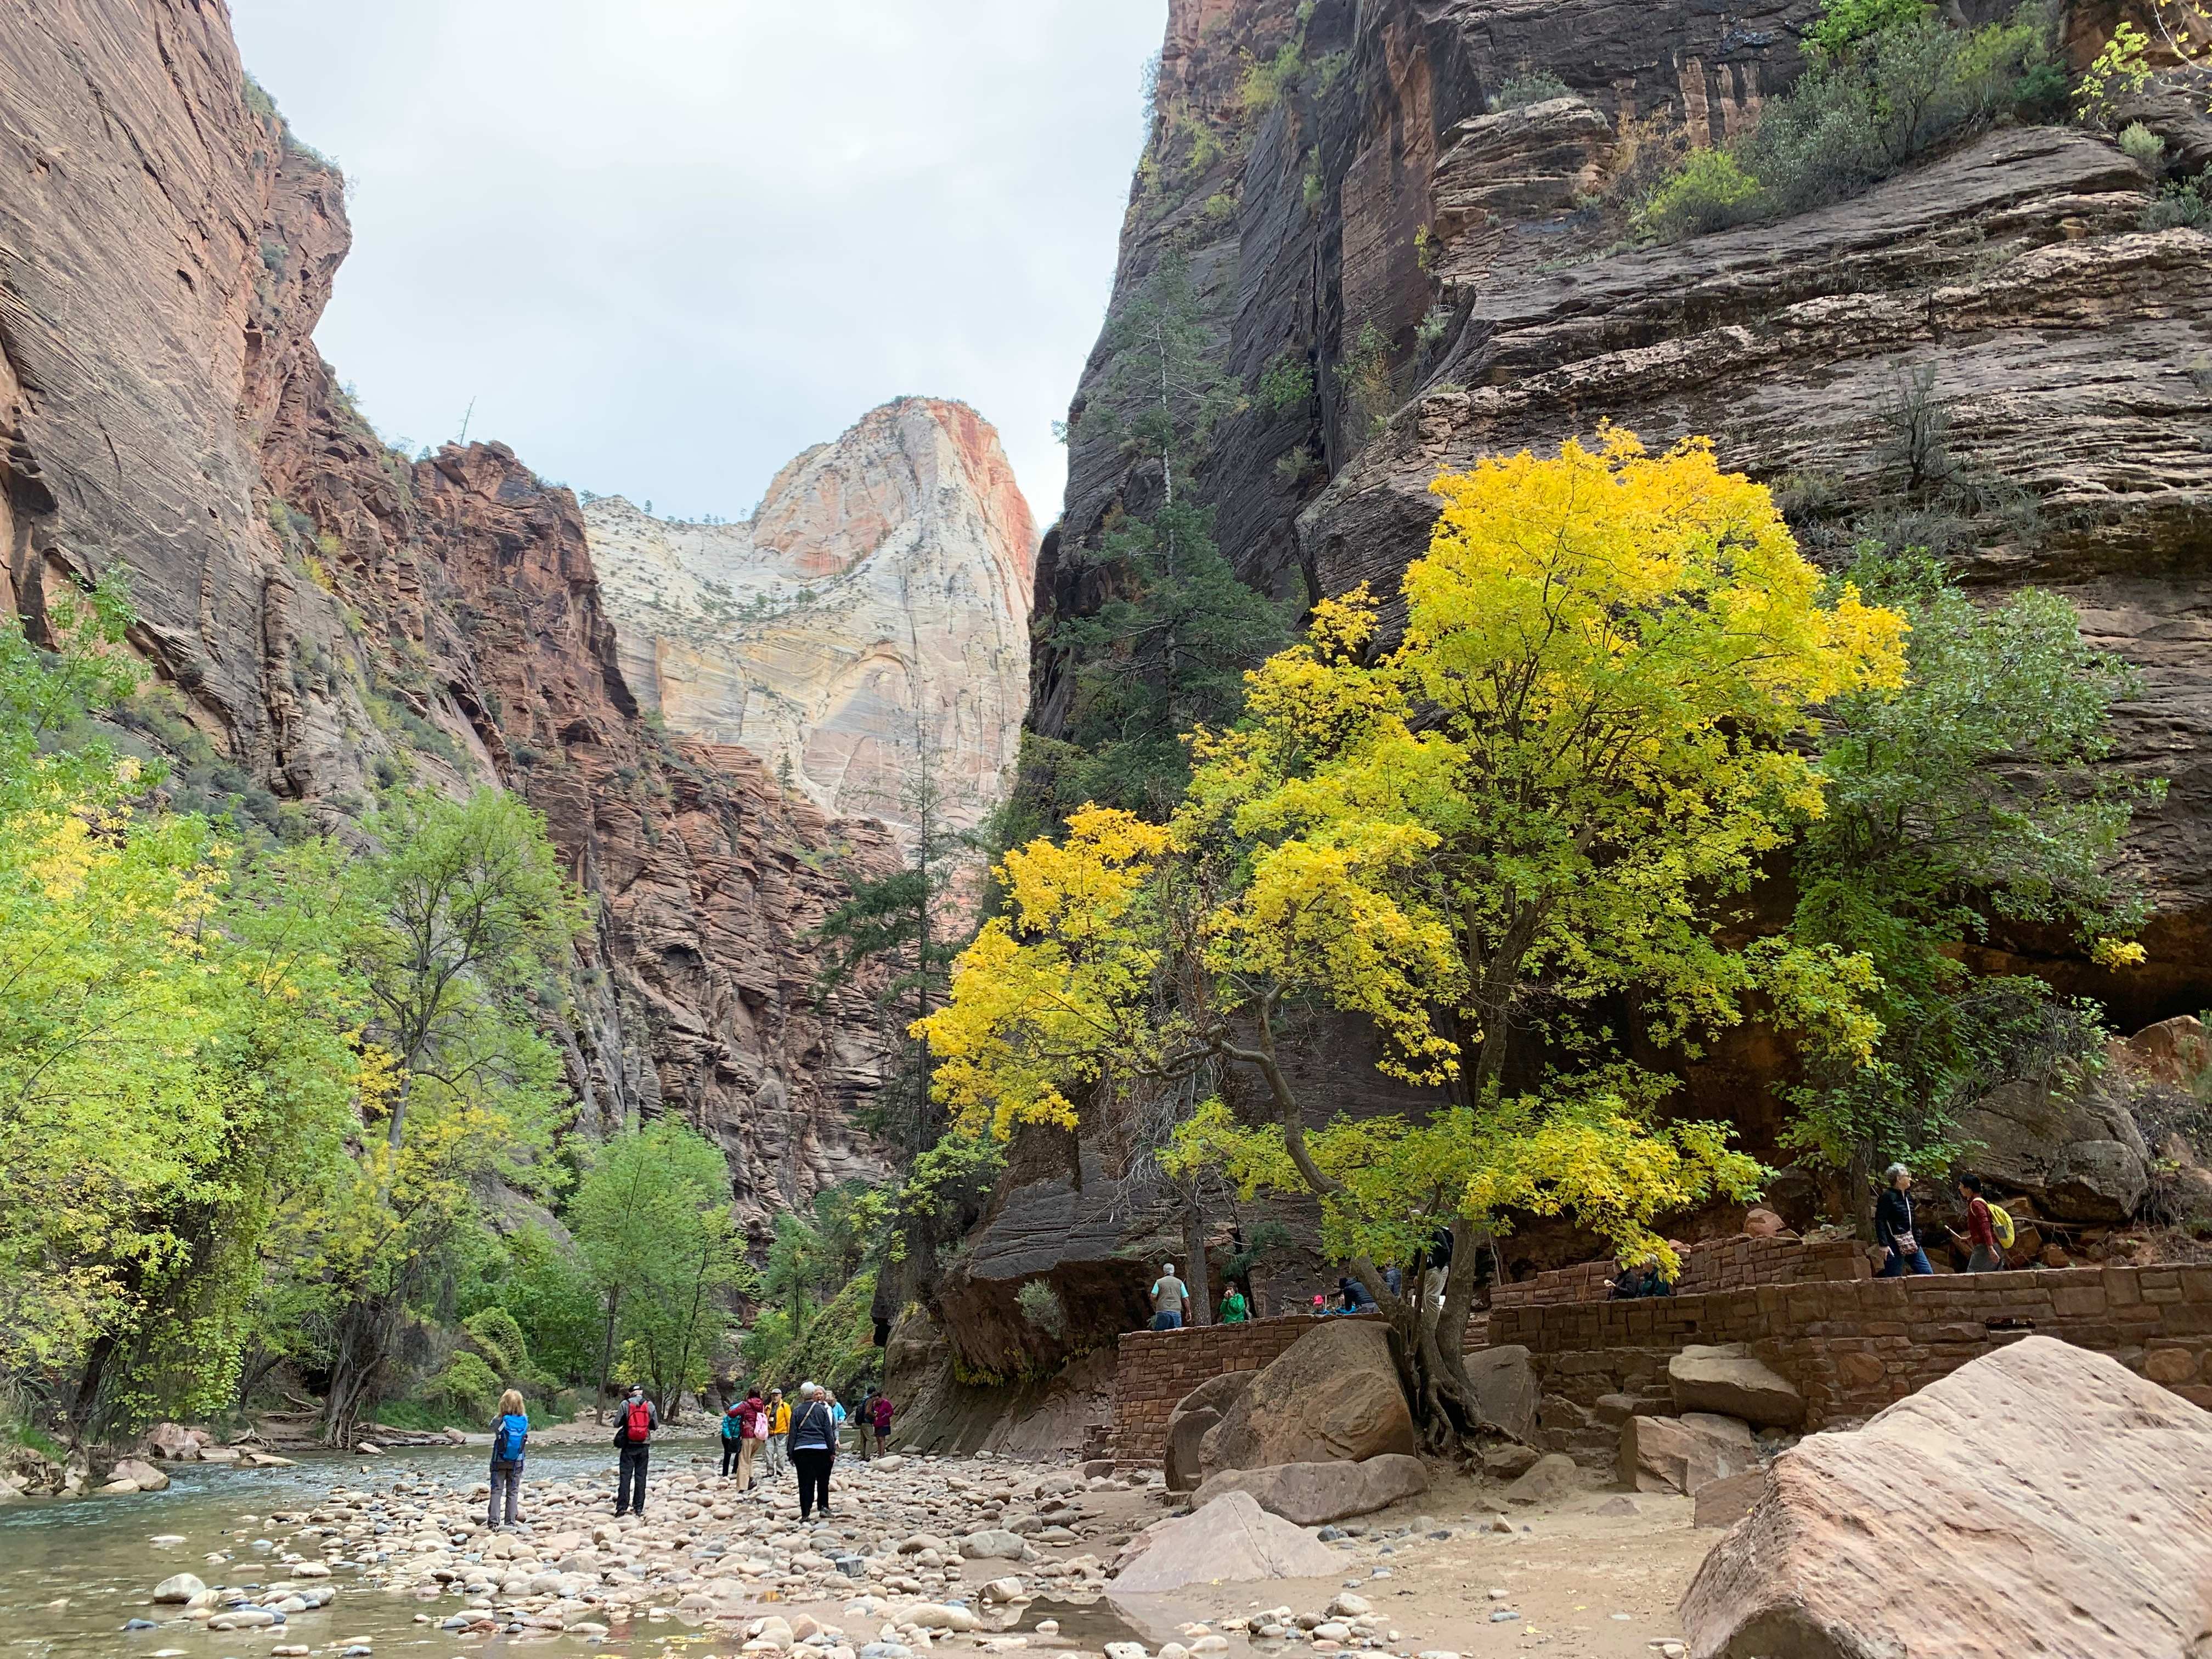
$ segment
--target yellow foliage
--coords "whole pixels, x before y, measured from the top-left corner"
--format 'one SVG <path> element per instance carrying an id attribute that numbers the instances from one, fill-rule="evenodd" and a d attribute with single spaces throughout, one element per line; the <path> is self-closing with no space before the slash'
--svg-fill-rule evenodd
<path id="1" fill-rule="evenodd" d="M 1404 574 L 1405 634 L 1383 651 L 1378 605 L 1365 587 L 1317 605 L 1306 638 L 1250 673 L 1245 718 L 1233 731 L 1193 733 L 1194 773 L 1182 806 L 1166 827 L 1091 808 L 1005 861 L 1014 915 L 990 924 L 959 963 L 948 1006 L 915 1026 L 938 1055 L 937 1091 L 970 1132 L 1032 1121 L 1071 1125 L 1099 1090 L 1164 1088 L 1208 1064 L 1254 1066 L 1270 1083 L 1279 1120 L 1298 1112 L 1268 1054 L 1286 1009 L 1364 1014 L 1385 1040 L 1382 1070 L 1417 1084 L 1465 1079 L 1430 1121 L 1338 1121 L 1311 1139 L 1316 1179 L 1299 1171 L 1280 1127 L 1239 1127 L 1216 1101 L 1188 1123 L 1170 1161 L 1184 1170 L 1217 1162 L 1253 1191 L 1320 1185 L 1338 1244 L 1410 1256 L 1441 1213 L 1502 1227 L 1507 1212 L 1572 1213 L 1634 1253 L 1665 1253 L 1650 1221 L 1717 1189 L 1747 1194 L 1758 1173 L 1712 1126 L 1660 1121 L 1664 1081 L 1603 1059 L 1614 1038 L 1592 1012 L 1600 998 L 1630 996 L 1650 1038 L 1685 1042 L 1737 1020 L 1755 991 L 1826 1053 L 1862 1064 L 1881 1033 L 1860 1002 L 1872 979 L 1863 957 L 1738 939 L 1733 901 L 1822 808 L 1824 781 L 1810 755 L 1814 708 L 1842 692 L 1897 685 L 1904 676 L 1903 618 L 1849 592 L 1830 605 L 1763 486 L 1721 471 L 1703 440 L 1650 456 L 1631 433 L 1607 428 L 1593 447 L 1498 459 L 1435 481 L 1443 507 L 1427 551 Z M 1540 1016 L 1573 1065 L 1527 1093 L 1502 1093 L 1505 1051 Z"/>

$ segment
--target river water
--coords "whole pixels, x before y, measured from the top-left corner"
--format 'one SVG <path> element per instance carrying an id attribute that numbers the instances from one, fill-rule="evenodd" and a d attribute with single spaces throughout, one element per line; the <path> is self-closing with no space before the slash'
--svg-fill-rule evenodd
<path id="1" fill-rule="evenodd" d="M 279 1553 L 292 1528 L 241 1518 L 320 1507 L 334 1486 L 380 1493 L 404 1477 L 426 1474 L 461 1486 L 484 1478 L 485 1448 L 396 1449 L 383 1457 L 301 1454 L 295 1468 L 258 1469 L 188 1463 L 161 1465 L 173 1484 L 161 1492 L 30 1502 L 0 1508 L 0 1659 L 149 1659 L 165 1652 L 192 1659 L 266 1659 L 274 1645 L 297 1644 L 333 1656 L 359 1639 L 371 1644 L 376 1659 L 447 1659 L 508 1655 L 701 1656 L 733 1645 L 671 1620 L 598 1642 L 563 1636 L 458 1638 L 415 1620 L 426 1611 L 442 1618 L 460 1604 L 450 1596 L 432 1603 L 357 1583 L 359 1574 L 341 1568 L 321 1582 L 337 1589 L 331 1607 L 296 1615 L 275 1630 L 212 1632 L 149 1602 L 152 1588 L 172 1573 L 191 1572 L 210 1586 L 252 1587 L 285 1577 Z M 532 1444 L 526 1468 L 529 1478 L 550 1480 L 605 1472 L 612 1498 L 613 1449 L 596 1439 L 591 1443 Z M 672 1443 L 655 1460 L 712 1455 L 709 1440 Z M 121 1627 L 133 1617 L 157 1621 L 158 1629 L 126 1632 Z M 181 1534 L 182 1543 L 155 1545 L 154 1538 Z"/>

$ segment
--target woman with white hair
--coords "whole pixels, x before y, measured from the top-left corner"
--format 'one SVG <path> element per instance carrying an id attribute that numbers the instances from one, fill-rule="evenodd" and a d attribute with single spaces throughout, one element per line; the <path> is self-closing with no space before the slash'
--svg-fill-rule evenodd
<path id="1" fill-rule="evenodd" d="M 1912 1176 L 1902 1163 L 1892 1164 L 1886 1172 L 1887 1184 L 1877 1202 L 1875 1221 L 1877 1242 L 1886 1253 L 1879 1277 L 1930 1274 L 1934 1271 L 1915 1233 L 1912 1204 L 1909 1194 Z"/>
<path id="2" fill-rule="evenodd" d="M 836 1427 L 825 1389 L 810 1380 L 799 1387 L 799 1403 L 793 1413 L 789 1435 L 789 1452 L 799 1477 L 801 1524 L 809 1520 L 817 1504 L 823 1516 L 830 1514 L 829 1484 L 836 1451 Z"/>

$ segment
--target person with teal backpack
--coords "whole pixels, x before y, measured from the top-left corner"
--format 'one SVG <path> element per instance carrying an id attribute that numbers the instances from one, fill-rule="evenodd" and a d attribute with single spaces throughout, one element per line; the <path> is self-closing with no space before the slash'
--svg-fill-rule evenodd
<path id="1" fill-rule="evenodd" d="M 519 1494 L 529 1426 L 522 1397 L 517 1390 L 508 1389 L 501 1395 L 493 1428 L 487 1527 L 496 1531 L 501 1525 L 502 1491 L 504 1494 L 504 1523 L 508 1526 L 519 1525 Z"/>

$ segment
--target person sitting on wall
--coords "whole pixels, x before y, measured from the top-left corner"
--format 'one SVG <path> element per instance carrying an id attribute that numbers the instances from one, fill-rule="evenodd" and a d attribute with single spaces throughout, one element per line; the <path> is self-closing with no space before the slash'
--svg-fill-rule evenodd
<path id="1" fill-rule="evenodd" d="M 1338 1281 L 1338 1290 L 1341 1299 L 1340 1311 L 1346 1313 L 1365 1313 L 1376 1311 L 1376 1305 L 1372 1296 L 1360 1280 L 1349 1276 L 1340 1276 Z"/>

